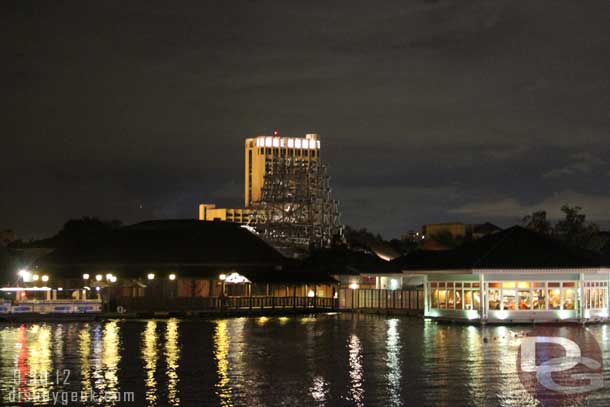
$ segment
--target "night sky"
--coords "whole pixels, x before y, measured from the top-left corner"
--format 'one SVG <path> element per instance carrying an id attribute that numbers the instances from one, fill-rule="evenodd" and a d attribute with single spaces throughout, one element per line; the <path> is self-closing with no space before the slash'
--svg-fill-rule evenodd
<path id="1" fill-rule="evenodd" d="M 610 220 L 610 2 L 606 0 L 504 1 L 500 0 L 300 1 L 1 1 L 1 137 L 0 229 L 13 228 L 22 238 L 46 236 L 56 232 L 66 219 L 88 215 L 122 219 L 126 224 L 145 219 L 195 217 L 199 201 L 235 206 L 243 205 L 243 139 L 278 128 L 281 135 L 300 136 L 312 131 L 321 134 L 323 157 L 329 165 L 335 197 L 340 200 L 343 222 L 394 237 L 427 222 L 458 221 L 491 221 L 506 227 L 533 210 L 544 208 L 554 215 L 564 203 L 581 205 L 590 218 L 607 225 Z"/>

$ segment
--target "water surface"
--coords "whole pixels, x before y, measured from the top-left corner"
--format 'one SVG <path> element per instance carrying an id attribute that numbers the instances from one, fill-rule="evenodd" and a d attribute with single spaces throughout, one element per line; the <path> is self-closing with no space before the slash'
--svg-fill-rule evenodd
<path id="1" fill-rule="evenodd" d="M 14 401 L 16 392 L 24 394 L 60 394 L 83 392 L 101 397 L 107 394 L 109 401 L 99 398 L 81 405 L 185 406 L 494 406 L 534 406 L 542 404 L 525 390 L 518 377 L 516 360 L 520 340 L 532 327 L 487 327 L 441 324 L 414 318 L 398 318 L 366 315 L 331 314 L 306 317 L 243 318 L 210 320 L 126 320 L 80 323 L 0 324 L 0 397 L 5 406 Z M 595 325 L 586 328 L 599 342 L 604 358 L 603 374 L 605 382 L 610 384 L 609 326 Z M 610 387 L 606 386 L 578 404 L 590 406 L 610 406 Z M 134 402 L 116 402 L 109 399 L 125 392 L 133 393 Z M 50 402 L 40 398 L 30 400 L 33 405 L 46 405 Z M 71 400 L 69 405 L 80 405 Z"/>

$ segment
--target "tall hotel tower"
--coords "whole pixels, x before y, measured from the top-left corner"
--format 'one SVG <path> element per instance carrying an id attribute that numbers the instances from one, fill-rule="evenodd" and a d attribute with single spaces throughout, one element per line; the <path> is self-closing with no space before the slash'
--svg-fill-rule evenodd
<path id="1" fill-rule="evenodd" d="M 261 200 L 264 177 L 269 165 L 273 160 L 290 158 L 306 162 L 318 160 L 320 151 L 320 142 L 318 134 L 308 134 L 303 138 L 278 137 L 276 131 L 273 136 L 259 136 L 255 138 L 249 138 L 245 140 L 245 196 L 244 204 L 246 208 L 250 207 Z"/>
<path id="2" fill-rule="evenodd" d="M 262 135 L 245 140 L 245 159 L 244 208 L 218 208 L 213 204 L 199 204 L 199 220 L 219 220 L 245 224 L 249 223 L 255 210 L 251 207 L 261 200 L 266 171 L 269 171 L 276 159 L 283 159 L 292 158 L 296 160 L 306 162 L 318 160 L 320 155 L 320 142 L 318 134 L 307 134 L 304 138 L 282 137 L 278 136 L 278 132 L 274 131 L 272 136 Z"/>

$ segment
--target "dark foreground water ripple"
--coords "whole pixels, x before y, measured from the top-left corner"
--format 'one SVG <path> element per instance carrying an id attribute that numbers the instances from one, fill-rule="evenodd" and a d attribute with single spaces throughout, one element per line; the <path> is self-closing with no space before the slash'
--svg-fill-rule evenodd
<path id="1" fill-rule="evenodd" d="M 4 405 L 11 405 L 19 398 L 33 405 L 63 404 L 77 392 L 81 398 L 68 400 L 68 405 L 196 406 L 496 406 L 535 406 L 543 404 L 523 388 L 517 370 L 517 357 L 520 341 L 533 327 L 488 327 L 442 324 L 410 318 L 332 314 L 312 317 L 242 318 L 201 321 L 187 320 L 132 320 L 80 323 L 0 324 L 0 399 Z M 577 403 L 584 406 L 610 406 L 609 326 L 596 325 L 585 328 L 599 343 L 604 361 L 603 372 L 605 386 Z"/>

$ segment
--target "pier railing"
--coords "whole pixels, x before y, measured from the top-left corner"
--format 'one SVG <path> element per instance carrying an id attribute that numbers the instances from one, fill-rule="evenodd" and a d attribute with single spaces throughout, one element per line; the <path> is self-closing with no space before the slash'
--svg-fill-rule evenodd
<path id="1" fill-rule="evenodd" d="M 184 297 L 162 298 L 138 297 L 127 297 L 119 298 L 113 301 L 113 305 L 127 312 L 162 312 L 215 311 L 233 311 L 288 309 L 321 309 L 332 310 L 338 308 L 338 299 L 322 297 L 300 297 L 294 296 L 284 297 L 262 296 L 254 296 L 250 297 Z"/>
<path id="2" fill-rule="evenodd" d="M 351 309 L 376 309 L 401 310 L 422 311 L 424 308 L 424 292 L 423 288 L 418 288 L 398 290 L 372 289 L 353 289 L 343 288 L 339 290 L 339 308 L 348 310 Z"/>

